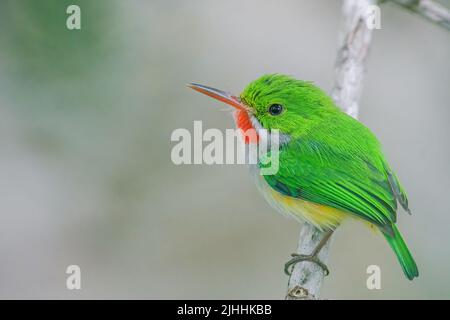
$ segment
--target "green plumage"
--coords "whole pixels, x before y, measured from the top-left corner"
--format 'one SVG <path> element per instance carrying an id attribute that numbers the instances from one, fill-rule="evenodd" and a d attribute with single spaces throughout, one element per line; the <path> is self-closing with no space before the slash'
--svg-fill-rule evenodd
<path id="1" fill-rule="evenodd" d="M 408 279 L 411 280 L 418 276 L 419 274 L 417 266 L 412 256 L 397 227 L 393 223 L 392 227 L 394 234 L 393 236 L 386 234 L 384 234 L 389 244 L 393 250 L 395 252 L 403 270 Z"/>
<path id="2" fill-rule="evenodd" d="M 289 142 L 282 146 L 279 159 L 280 163 L 279 171 L 274 175 L 265 175 L 265 179 L 272 188 L 285 195 L 342 210 L 367 221 L 379 228 L 396 254 L 406 276 L 410 279 L 418 276 L 418 269 L 407 247 L 395 225 L 396 220 L 397 202 L 409 213 L 407 196 L 398 179 L 389 166 L 382 152 L 379 142 L 369 129 L 356 120 L 341 111 L 325 93 L 309 82 L 296 80 L 284 75 L 267 75 L 251 83 L 241 95 L 241 100 L 252 108 L 254 116 L 265 129 L 277 129 L 286 136 L 290 137 Z M 268 107 L 274 104 L 283 105 L 283 112 L 278 115 L 271 115 L 268 111 Z"/>

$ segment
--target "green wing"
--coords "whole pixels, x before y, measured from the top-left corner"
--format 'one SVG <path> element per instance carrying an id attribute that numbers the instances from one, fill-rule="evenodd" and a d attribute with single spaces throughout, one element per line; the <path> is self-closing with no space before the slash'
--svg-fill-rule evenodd
<path id="1" fill-rule="evenodd" d="M 377 225 L 387 233 L 392 234 L 392 224 L 396 222 L 397 196 L 402 200 L 398 201 L 407 208 L 407 198 L 395 175 L 389 168 L 381 153 L 377 150 L 366 155 L 362 152 L 330 146 L 330 144 L 308 139 L 300 139 L 288 143 L 280 152 L 280 169 L 275 175 L 269 175 L 263 176 L 269 185 L 282 194 L 329 206 L 349 212 Z"/>

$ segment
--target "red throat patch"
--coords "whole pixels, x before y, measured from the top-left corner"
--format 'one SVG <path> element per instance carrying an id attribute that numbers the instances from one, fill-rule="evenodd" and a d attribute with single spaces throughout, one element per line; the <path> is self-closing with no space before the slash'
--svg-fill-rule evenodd
<path id="1" fill-rule="evenodd" d="M 254 143 L 258 143 L 259 139 L 259 136 L 251 121 L 250 117 L 247 112 L 243 110 L 240 110 L 235 112 L 235 118 L 236 126 L 240 129 L 244 139 L 245 144 Z"/>

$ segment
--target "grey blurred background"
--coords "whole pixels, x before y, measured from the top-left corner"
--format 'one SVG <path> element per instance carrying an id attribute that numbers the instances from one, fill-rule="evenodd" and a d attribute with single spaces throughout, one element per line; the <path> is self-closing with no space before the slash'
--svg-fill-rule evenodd
<path id="1" fill-rule="evenodd" d="M 0 1 L 0 298 L 284 298 L 287 280 L 281 269 L 296 247 L 300 225 L 275 213 L 258 193 L 244 165 L 173 165 L 170 159 L 170 133 L 177 128 L 193 129 L 193 120 L 203 120 L 204 128 L 233 128 L 233 121 L 222 105 L 185 88 L 185 84 L 194 81 L 239 93 L 247 83 L 267 72 L 287 73 L 302 79 L 311 80 L 329 92 L 332 86 L 341 1 L 315 1 L 283 0 L 171 1 L 115 0 L 77 1 L 49 0 L 43 1 L 4 0 Z M 420 277 L 412 282 L 407 281 L 385 240 L 355 221 L 344 224 L 336 233 L 329 264 L 331 272 L 323 288 L 323 297 L 351 299 L 450 298 L 450 167 L 450 105 L 450 33 L 390 4 L 382 4 L 382 30 L 375 30 L 359 117 L 382 141 L 388 158 L 409 193 L 413 217 L 399 211 L 399 225 L 420 267 Z M 66 30 L 66 7 L 75 2 L 82 9 L 82 31 Z M 382 290 L 366 289 L 366 267 L 374 263 L 382 268 Z M 66 290 L 67 265 L 78 264 L 82 271 L 82 290 Z"/>

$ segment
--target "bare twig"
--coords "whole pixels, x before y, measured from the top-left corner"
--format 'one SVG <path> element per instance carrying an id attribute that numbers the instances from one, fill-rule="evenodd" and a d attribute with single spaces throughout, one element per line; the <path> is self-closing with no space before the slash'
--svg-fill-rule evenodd
<path id="1" fill-rule="evenodd" d="M 438 25 L 450 30 L 450 10 L 442 5 L 434 1 L 430 0 L 390 0 L 390 1 L 407 9 L 412 12 L 417 14 Z"/>
<path id="2" fill-rule="evenodd" d="M 365 71 L 365 66 L 370 45 L 372 32 L 366 25 L 367 18 L 369 13 L 369 6 L 377 4 L 377 0 L 345 0 L 342 7 L 343 24 L 339 41 L 338 53 L 335 68 L 335 83 L 332 96 L 338 106 L 355 118 L 358 114 L 358 103 L 362 88 L 362 82 Z M 324 272 L 321 267 L 312 262 L 304 261 L 295 265 L 289 280 L 286 299 L 296 300 L 301 299 L 317 299 L 324 279 Z M 324 233 L 306 222 L 301 228 L 297 250 L 297 254 L 310 254 L 324 236 Z M 319 258 L 322 262 L 327 263 L 331 239 L 320 251 Z"/>

